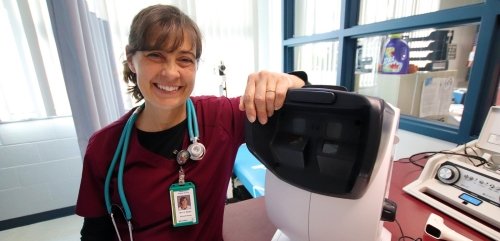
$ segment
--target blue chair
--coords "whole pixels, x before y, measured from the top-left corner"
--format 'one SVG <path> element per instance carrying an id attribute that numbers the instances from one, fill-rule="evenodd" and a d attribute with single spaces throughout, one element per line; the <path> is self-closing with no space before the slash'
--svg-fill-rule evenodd
<path id="1" fill-rule="evenodd" d="M 248 149 L 246 144 L 242 144 L 239 148 L 235 161 L 233 173 L 244 186 L 248 191 L 254 198 L 259 197 L 264 195 L 265 191 L 265 177 L 266 169 L 264 165 L 256 159 L 256 158 Z"/>

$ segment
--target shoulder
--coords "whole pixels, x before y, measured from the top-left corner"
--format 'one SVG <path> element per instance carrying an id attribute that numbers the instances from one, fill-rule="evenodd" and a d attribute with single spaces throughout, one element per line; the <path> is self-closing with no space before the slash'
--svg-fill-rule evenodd
<path id="1" fill-rule="evenodd" d="M 231 98 L 226 97 L 208 96 L 198 96 L 194 97 L 191 97 L 195 106 L 198 115 L 201 115 L 206 117 L 219 118 L 238 118 L 241 113 L 239 109 L 239 97 Z"/>
<path id="2" fill-rule="evenodd" d="M 89 140 L 85 154 L 84 161 L 84 166 L 89 166 L 93 169 L 95 173 L 102 173 L 102 168 L 106 167 L 111 160 L 114 153 L 124 127 L 133 110 L 131 110 L 120 118 L 92 134 Z"/>
<path id="3" fill-rule="evenodd" d="M 132 113 L 133 111 L 131 110 L 117 120 L 111 123 L 99 130 L 93 133 L 90 138 L 88 143 L 87 150 L 87 152 L 89 148 L 93 148 L 96 144 L 103 143 L 108 143 L 117 137 L 119 137 L 125 125 L 125 124 Z"/>
<path id="4" fill-rule="evenodd" d="M 244 128 L 245 112 L 239 110 L 239 97 L 232 98 L 209 96 L 201 96 L 197 97 L 191 97 L 195 106 L 199 126 L 205 130 L 200 136 L 214 136 L 221 137 L 221 133 L 225 133 L 238 143 L 242 142 Z"/>
<path id="5" fill-rule="evenodd" d="M 190 98 L 193 100 L 194 105 L 199 105 L 205 107 L 229 107 L 234 105 L 238 106 L 239 102 L 239 97 L 230 98 L 222 96 L 223 97 L 213 96 L 195 96 Z"/>

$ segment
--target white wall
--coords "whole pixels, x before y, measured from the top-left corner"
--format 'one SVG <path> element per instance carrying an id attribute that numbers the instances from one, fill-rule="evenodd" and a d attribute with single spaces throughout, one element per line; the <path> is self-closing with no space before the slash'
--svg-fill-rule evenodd
<path id="1" fill-rule="evenodd" d="M 42 120 L 0 124 L 0 221 L 42 212 L 68 207 L 75 205 L 81 176 L 82 162 L 72 118 L 66 117 Z"/>

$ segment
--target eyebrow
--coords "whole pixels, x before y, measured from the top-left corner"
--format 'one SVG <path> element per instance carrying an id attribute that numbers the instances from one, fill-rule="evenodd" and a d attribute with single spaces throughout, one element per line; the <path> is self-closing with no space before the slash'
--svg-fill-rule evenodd
<path id="1" fill-rule="evenodd" d="M 167 53 L 173 53 L 177 51 L 177 50 L 175 51 L 169 51 L 165 49 L 148 49 L 146 50 L 142 50 L 145 51 L 159 51 Z M 192 51 L 190 50 L 179 50 L 178 49 L 178 53 L 185 54 L 189 54 L 195 56 L 197 55 Z"/>
<path id="2" fill-rule="evenodd" d="M 196 56 L 195 53 L 191 52 L 193 51 L 185 50 L 180 50 L 179 53 L 184 54 L 188 54 L 193 56 L 194 58 Z"/>

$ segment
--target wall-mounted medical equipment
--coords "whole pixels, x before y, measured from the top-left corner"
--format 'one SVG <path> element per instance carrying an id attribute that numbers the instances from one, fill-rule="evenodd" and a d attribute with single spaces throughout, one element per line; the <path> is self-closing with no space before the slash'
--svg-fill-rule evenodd
<path id="1" fill-rule="evenodd" d="M 226 77 L 225 70 L 226 72 L 226 67 L 222 61 L 218 67 L 218 73 L 221 79 L 220 81 L 219 88 L 219 92 L 220 96 L 226 96 L 227 98 L 227 86 Z"/>

